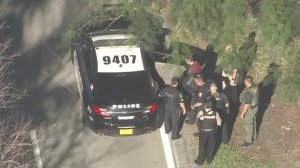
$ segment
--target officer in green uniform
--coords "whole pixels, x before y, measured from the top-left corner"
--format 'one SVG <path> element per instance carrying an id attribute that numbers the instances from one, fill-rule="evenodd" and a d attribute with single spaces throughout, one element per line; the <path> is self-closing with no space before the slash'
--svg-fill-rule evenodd
<path id="1" fill-rule="evenodd" d="M 256 58 L 257 53 L 257 49 L 258 47 L 256 41 L 256 35 L 255 31 L 252 31 L 248 36 L 248 37 L 241 47 L 238 49 L 238 53 L 240 61 L 243 65 L 242 68 L 238 68 L 239 74 L 237 78 L 237 83 L 239 83 L 239 84 L 243 82 L 244 78 L 250 69 L 253 63 Z"/>
<path id="2" fill-rule="evenodd" d="M 253 140 L 257 138 L 256 125 L 256 116 L 258 109 L 258 99 L 259 97 L 258 88 L 256 84 L 254 84 L 252 76 L 246 76 L 244 81 L 245 87 L 244 91 L 241 93 L 240 98 L 241 106 L 239 115 L 241 119 L 243 119 L 244 126 L 247 134 L 242 145 L 243 149 L 250 145 L 252 144 Z"/>
<path id="3" fill-rule="evenodd" d="M 239 49 L 239 54 L 251 65 L 255 59 L 256 58 L 257 48 L 257 44 L 255 40 L 256 36 L 256 35 L 255 31 L 252 31 L 248 36 L 248 37 L 244 43 Z"/>

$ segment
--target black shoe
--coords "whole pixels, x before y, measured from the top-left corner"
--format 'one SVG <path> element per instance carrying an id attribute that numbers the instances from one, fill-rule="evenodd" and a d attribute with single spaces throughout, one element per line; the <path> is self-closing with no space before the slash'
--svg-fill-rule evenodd
<path id="1" fill-rule="evenodd" d="M 193 125 L 195 123 L 188 120 L 185 120 L 185 123 L 188 124 Z"/>
<path id="2" fill-rule="evenodd" d="M 203 163 L 200 163 L 200 161 L 198 159 L 194 161 L 195 164 L 199 166 L 203 166 Z"/>
<path id="3" fill-rule="evenodd" d="M 176 140 L 181 138 L 181 135 L 178 135 L 173 137 L 172 135 L 171 140 Z"/>
<path id="4" fill-rule="evenodd" d="M 242 143 L 241 146 L 242 148 L 246 148 L 250 145 L 252 144 L 250 143 L 249 143 L 245 141 L 244 141 L 243 145 Z"/>

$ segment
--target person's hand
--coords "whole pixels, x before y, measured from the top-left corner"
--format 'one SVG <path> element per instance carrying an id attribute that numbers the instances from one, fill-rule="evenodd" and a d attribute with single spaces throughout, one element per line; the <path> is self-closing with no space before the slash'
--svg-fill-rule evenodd
<path id="1" fill-rule="evenodd" d="M 194 107 L 198 107 L 202 105 L 202 103 L 198 103 L 194 104 Z"/>
<path id="2" fill-rule="evenodd" d="M 230 79 L 230 85 L 233 86 L 237 86 L 236 80 L 232 79 Z"/>
<path id="3" fill-rule="evenodd" d="M 229 114 L 229 107 L 226 108 L 226 113 Z"/>
<path id="4" fill-rule="evenodd" d="M 240 115 L 240 119 L 244 119 L 244 115 L 246 115 L 244 113 L 240 113 L 239 117 Z"/>
<path id="5" fill-rule="evenodd" d="M 226 72 L 224 71 L 223 70 L 222 75 L 223 77 L 227 77 L 228 76 Z"/>
<path id="6" fill-rule="evenodd" d="M 185 115 L 186 115 L 186 109 L 182 109 L 182 114 Z"/>

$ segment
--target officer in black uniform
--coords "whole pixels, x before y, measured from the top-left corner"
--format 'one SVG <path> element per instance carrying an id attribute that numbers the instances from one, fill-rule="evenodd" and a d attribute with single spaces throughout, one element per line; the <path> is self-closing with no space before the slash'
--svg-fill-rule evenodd
<path id="1" fill-rule="evenodd" d="M 160 92 L 160 96 L 165 98 L 164 99 L 165 117 L 165 121 L 164 125 L 165 127 L 165 131 L 167 134 L 171 131 L 172 131 L 172 135 L 171 139 L 173 140 L 178 139 L 182 136 L 179 135 L 179 121 L 181 113 L 184 115 L 186 114 L 186 109 L 183 102 L 182 93 L 178 90 L 177 85 L 178 87 L 178 78 L 174 77 L 173 77 L 171 81 L 171 85 L 165 88 Z"/>
<path id="2" fill-rule="evenodd" d="M 206 100 L 204 103 L 205 110 L 199 111 L 197 118 L 199 121 L 200 119 L 201 127 L 199 135 L 199 153 L 197 158 L 195 161 L 196 164 L 202 166 L 206 160 L 209 165 L 212 162 L 216 143 L 216 132 L 217 126 L 221 126 L 221 119 L 217 111 L 213 109 L 212 108 L 213 104 L 210 100 Z"/>
<path id="3" fill-rule="evenodd" d="M 213 104 L 214 108 L 219 114 L 222 120 L 222 125 L 220 129 L 221 138 L 223 143 L 224 144 L 228 144 L 229 140 L 229 132 L 228 128 L 229 120 L 229 101 L 227 97 L 224 93 L 218 91 L 218 87 L 217 87 L 216 83 L 211 83 L 210 86 L 210 95 L 208 98 L 208 99 L 213 100 Z"/>
<path id="4" fill-rule="evenodd" d="M 195 123 L 195 119 L 198 112 L 199 111 L 204 109 L 203 101 L 207 98 L 209 89 L 209 85 L 205 82 L 202 76 L 203 75 L 198 74 L 197 76 L 196 74 L 195 81 L 196 85 L 196 89 L 192 97 L 191 104 L 191 109 L 188 114 L 188 120 L 184 121 L 188 124 L 193 124 Z"/>

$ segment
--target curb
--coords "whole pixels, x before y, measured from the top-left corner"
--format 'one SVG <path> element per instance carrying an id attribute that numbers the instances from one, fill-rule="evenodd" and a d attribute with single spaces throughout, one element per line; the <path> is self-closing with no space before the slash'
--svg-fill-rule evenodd
<path id="1" fill-rule="evenodd" d="M 193 141 L 194 132 L 193 131 L 191 127 L 185 124 L 184 124 L 181 131 L 181 136 L 183 136 L 179 139 L 174 141 L 171 141 L 171 146 L 174 157 L 174 163 L 176 168 L 194 168 L 194 161 L 197 156 L 197 151 L 198 149 Z"/>

